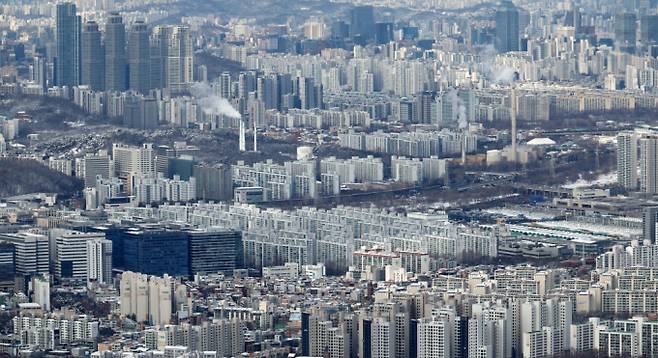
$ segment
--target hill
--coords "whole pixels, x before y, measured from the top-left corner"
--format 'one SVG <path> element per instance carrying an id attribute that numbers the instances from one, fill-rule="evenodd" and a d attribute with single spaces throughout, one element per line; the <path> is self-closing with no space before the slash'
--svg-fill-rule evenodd
<path id="1" fill-rule="evenodd" d="M 79 179 L 62 174 L 47 167 L 34 160 L 24 160 L 5 158 L 0 158 L 0 197 L 5 197 L 38 192 L 57 193 L 61 196 L 68 197 L 83 189 L 83 182 Z"/>

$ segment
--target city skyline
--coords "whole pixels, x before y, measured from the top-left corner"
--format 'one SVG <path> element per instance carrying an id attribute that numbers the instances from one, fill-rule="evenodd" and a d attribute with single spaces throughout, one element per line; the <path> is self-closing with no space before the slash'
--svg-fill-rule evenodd
<path id="1" fill-rule="evenodd" d="M 658 2 L 650 1 L 576 0 L 453 1 L 159 0 L 9 0 L 0 4 L 0 356 L 132 358 L 177 357 L 472 358 L 645 357 L 658 355 L 658 244 Z"/>

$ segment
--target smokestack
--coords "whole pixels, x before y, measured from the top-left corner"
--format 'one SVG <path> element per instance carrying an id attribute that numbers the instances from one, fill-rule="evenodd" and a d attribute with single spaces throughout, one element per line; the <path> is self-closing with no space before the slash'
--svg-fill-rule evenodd
<path id="1" fill-rule="evenodd" d="M 253 151 L 255 152 L 259 151 L 257 149 L 257 131 L 256 122 L 254 119 L 253 130 Z"/>
<path id="2" fill-rule="evenodd" d="M 512 154 L 513 162 L 517 162 L 518 159 L 517 154 L 517 139 L 516 116 L 516 101 L 517 101 L 515 88 L 513 86 L 511 92 L 511 107 L 510 111 L 511 119 L 511 124 Z"/>
<path id="3" fill-rule="evenodd" d="M 461 151 L 461 157 L 462 165 L 466 165 L 466 132 L 464 131 L 462 132 Z"/>
<path id="4" fill-rule="evenodd" d="M 242 152 L 246 151 L 245 126 L 244 121 L 244 120 L 240 118 L 239 127 L 239 150 Z"/>

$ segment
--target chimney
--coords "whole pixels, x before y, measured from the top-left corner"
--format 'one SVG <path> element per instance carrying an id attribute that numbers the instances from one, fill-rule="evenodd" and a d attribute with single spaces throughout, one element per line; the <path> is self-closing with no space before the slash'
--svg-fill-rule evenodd
<path id="1" fill-rule="evenodd" d="M 239 150 L 242 152 L 246 151 L 246 145 L 245 130 L 245 126 L 244 121 L 241 117 L 239 124 Z"/>
<path id="2" fill-rule="evenodd" d="M 256 122 L 254 119 L 253 128 L 253 151 L 255 152 L 259 151 L 257 149 L 257 131 Z"/>
<path id="3" fill-rule="evenodd" d="M 517 106 L 516 104 L 517 100 L 516 95 L 516 91 L 514 87 L 512 87 L 511 92 L 511 99 L 510 103 L 511 107 L 510 109 L 511 123 L 511 136 L 512 144 L 511 142 L 512 150 L 512 154 L 513 162 L 518 162 L 517 149 L 517 139 L 516 116 Z"/>

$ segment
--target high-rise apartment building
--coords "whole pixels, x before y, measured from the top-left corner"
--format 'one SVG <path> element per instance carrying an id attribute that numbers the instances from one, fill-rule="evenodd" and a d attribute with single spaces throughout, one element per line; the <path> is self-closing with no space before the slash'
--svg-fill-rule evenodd
<path id="1" fill-rule="evenodd" d="M 394 23 L 390 22 L 380 22 L 376 24 L 375 39 L 376 44 L 386 44 L 394 40 L 394 34 L 393 36 L 394 28 Z"/>
<path id="2" fill-rule="evenodd" d="M 472 357 L 492 355 L 497 357 L 512 356 L 513 342 L 513 330 L 514 322 L 511 314 L 512 310 L 505 307 L 486 304 L 477 304 L 473 306 L 473 316 L 468 322 L 468 356 Z"/>
<path id="3" fill-rule="evenodd" d="M 126 45 L 125 26 L 122 17 L 117 13 L 111 13 L 108 17 L 105 29 L 105 87 L 107 91 L 125 91 L 127 88 L 127 66 Z"/>
<path id="4" fill-rule="evenodd" d="M 395 356 L 395 325 L 394 321 L 385 318 L 377 317 L 372 320 L 371 329 L 371 341 L 372 343 L 370 353 L 371 358 L 378 358 L 391 357 Z"/>
<path id="5" fill-rule="evenodd" d="M 641 16 L 640 21 L 640 38 L 644 45 L 648 44 L 652 44 L 658 42 L 658 14 L 646 14 Z"/>
<path id="6" fill-rule="evenodd" d="M 112 273 L 112 241 L 102 238 L 97 238 L 87 241 L 86 245 L 87 257 L 87 271 L 88 275 L 87 279 L 90 281 L 94 281 L 105 284 L 111 283 Z M 100 235 L 104 237 L 104 233 Z"/>
<path id="7" fill-rule="evenodd" d="M 534 301 L 522 303 L 520 310 L 520 318 L 521 346 L 525 356 L 533 356 L 537 352 L 542 352 L 541 356 L 545 356 L 548 351 L 549 356 L 560 354 L 569 349 L 570 345 L 570 333 L 569 328 L 572 323 L 572 302 L 568 300 L 561 300 L 557 298 L 553 298 L 542 301 Z"/>
<path id="8" fill-rule="evenodd" d="M 618 184 L 625 188 L 632 190 L 637 189 L 638 183 L 638 177 L 637 168 L 638 164 L 637 151 L 637 136 L 631 132 L 622 132 L 617 135 L 617 172 Z"/>
<path id="9" fill-rule="evenodd" d="M 653 206 L 649 207 L 642 208 L 643 231 L 643 235 L 642 236 L 644 240 L 648 240 L 650 242 L 655 242 L 656 238 L 656 225 L 658 221 L 658 207 Z"/>
<path id="10" fill-rule="evenodd" d="M 231 93 L 232 81 L 231 74 L 228 72 L 222 72 L 219 77 L 218 81 L 219 87 L 215 88 L 216 93 L 222 98 L 231 99 L 232 97 Z"/>
<path id="11" fill-rule="evenodd" d="M 128 271 L 121 274 L 120 291 L 121 314 L 126 315 L 133 315 L 138 322 L 148 322 L 153 325 L 161 325 L 170 323 L 172 315 L 174 298 L 173 289 L 173 282 L 172 278 L 166 275 L 162 277 L 152 276 Z"/>
<path id="12" fill-rule="evenodd" d="M 153 146 L 153 144 L 149 143 L 144 144 L 140 147 L 135 147 L 114 143 L 112 150 L 112 156 L 114 163 L 115 174 L 119 177 L 124 179 L 134 174 L 150 174 L 155 173 L 155 152 Z"/>
<path id="13" fill-rule="evenodd" d="M 149 203 L 165 201 L 182 202 L 186 202 L 196 198 L 196 181 L 194 177 L 191 177 L 187 180 L 181 180 L 179 175 L 174 175 L 172 179 L 165 178 L 161 172 L 156 175 L 150 174 L 139 174 L 130 176 L 129 180 L 132 185 L 130 191 L 135 198 L 135 201 L 139 203 Z"/>
<path id="14" fill-rule="evenodd" d="M 143 130 L 156 129 L 158 122 L 158 104 L 156 100 L 152 98 L 145 98 L 140 95 L 138 96 L 127 96 L 124 101 L 124 108 L 123 119 L 124 126 L 131 128 L 135 128 Z"/>
<path id="15" fill-rule="evenodd" d="M 185 352 L 203 352 L 200 356 L 207 357 L 213 357 L 217 356 L 226 357 L 236 357 L 243 353 L 245 337 L 243 331 L 244 322 L 236 318 L 234 319 L 215 319 L 211 322 L 203 322 L 199 325 L 191 326 L 187 324 L 177 325 L 169 325 L 151 328 L 144 331 L 145 344 L 148 349 L 164 351 L 166 356 L 173 349 Z"/>
<path id="16" fill-rule="evenodd" d="M 501 2 L 500 6 L 497 8 L 495 16 L 496 28 L 495 47 L 500 52 L 518 51 L 520 48 L 519 12 L 516 6 L 510 1 L 505 0 Z"/>
<path id="17" fill-rule="evenodd" d="M 198 198 L 207 201 L 228 201 L 232 199 L 233 195 L 233 188 L 231 167 L 228 165 L 219 164 L 214 166 L 208 165 L 194 165 L 192 174 L 196 179 L 196 193 Z"/>
<path id="18" fill-rule="evenodd" d="M 50 311 L 51 307 L 50 298 L 50 287 L 51 283 L 49 274 L 44 274 L 33 277 L 31 282 L 32 288 L 32 302 L 39 304 L 44 311 Z"/>
<path id="19" fill-rule="evenodd" d="M 373 38 L 375 30 L 374 10 L 372 6 L 365 5 L 363 6 L 357 6 L 350 10 L 350 31 L 353 38 L 361 37 L 364 41 Z"/>
<path id="20" fill-rule="evenodd" d="M 21 338 L 23 344 L 28 344 L 35 349 L 47 349 L 54 350 L 55 346 L 73 344 L 78 344 L 81 342 L 95 342 L 99 334 L 99 322 L 86 315 L 64 315 L 60 313 L 41 315 L 34 315 L 27 313 L 13 316 L 14 333 Z"/>
<path id="21" fill-rule="evenodd" d="M 636 45 L 637 17 L 634 13 L 620 13 L 615 16 L 614 23 L 615 48 L 620 51 L 632 53 L 635 52 Z"/>
<path id="22" fill-rule="evenodd" d="M 76 166 L 76 176 L 84 179 L 85 187 L 95 187 L 97 184 L 97 177 L 101 177 L 103 179 L 108 179 L 112 177 L 114 173 L 114 169 L 113 162 L 106 151 L 103 150 L 94 155 L 89 154 L 82 158 L 79 166 Z"/>
<path id="23" fill-rule="evenodd" d="M 48 87 L 48 63 L 46 58 L 39 56 L 35 56 L 33 60 L 32 69 L 32 79 L 34 83 L 38 85 L 41 91 L 46 92 Z"/>
<path id="24" fill-rule="evenodd" d="M 452 347 L 451 347 L 453 339 L 452 335 L 453 331 L 452 326 L 448 320 L 437 318 L 424 318 L 419 321 L 417 325 L 417 345 L 418 349 L 417 358 L 447 358 L 451 357 Z"/>
<path id="25" fill-rule="evenodd" d="M 136 21 L 131 27 L 128 34 L 127 54 L 128 58 L 129 78 L 129 89 L 142 93 L 147 93 L 151 88 L 151 57 L 149 33 L 148 26 L 142 21 Z"/>
<path id="26" fill-rule="evenodd" d="M 316 85 L 314 78 L 300 77 L 296 80 L 298 81 L 297 86 L 298 91 L 299 103 L 301 109 L 306 109 L 323 108 L 323 89 L 321 84 Z"/>
<path id="27" fill-rule="evenodd" d="M 658 193 L 658 135 L 647 135 L 640 139 L 640 182 L 641 190 L 646 193 L 653 194 Z"/>
<path id="28" fill-rule="evenodd" d="M 81 79 L 80 84 L 87 85 L 94 91 L 100 91 L 104 90 L 105 56 L 102 44 L 100 31 L 97 23 L 93 21 L 87 21 L 83 26 L 81 38 L 81 52 L 82 56 L 81 75 Z"/>
<path id="29" fill-rule="evenodd" d="M 66 2 L 57 5 L 56 12 L 56 41 L 57 55 L 55 67 L 55 85 L 62 86 L 74 86 L 79 84 L 80 78 L 80 43 L 81 19 L 77 14 L 76 4 Z"/>
<path id="30" fill-rule="evenodd" d="M 152 67 L 151 71 L 152 77 L 152 81 L 159 84 L 159 87 L 165 88 L 174 93 L 186 90 L 193 81 L 194 66 L 193 55 L 193 46 L 189 27 L 183 26 L 159 26 L 154 29 L 152 45 Z"/>

